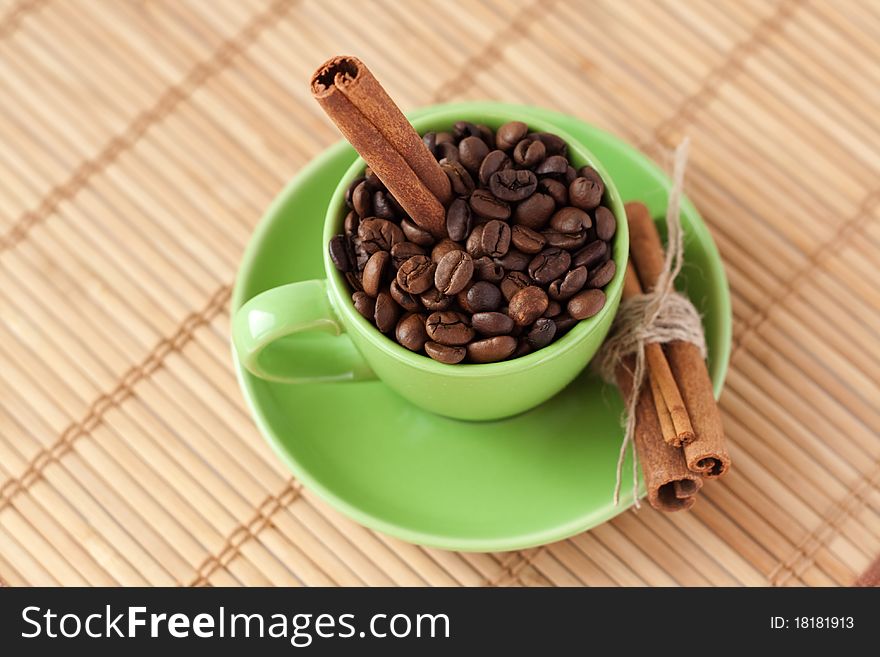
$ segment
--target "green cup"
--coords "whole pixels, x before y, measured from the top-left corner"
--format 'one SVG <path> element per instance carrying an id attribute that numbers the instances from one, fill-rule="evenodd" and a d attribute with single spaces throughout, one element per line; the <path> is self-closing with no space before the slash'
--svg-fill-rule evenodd
<path id="1" fill-rule="evenodd" d="M 442 415 L 465 420 L 492 420 L 519 414 L 549 399 L 572 381 L 595 354 L 607 334 L 620 301 L 629 245 L 627 225 L 622 201 L 611 178 L 587 148 L 550 121 L 529 119 L 530 130 L 554 132 L 567 142 L 574 167 L 593 166 L 607 183 L 604 202 L 612 211 L 618 223 L 612 256 L 617 268 L 613 280 L 606 286 L 607 303 L 596 316 L 581 321 L 565 335 L 545 348 L 519 358 L 492 364 L 444 364 L 406 349 L 384 335 L 354 309 L 345 279 L 331 262 L 326 245 L 333 236 L 341 232 L 346 209 L 343 197 L 348 186 L 364 170 L 365 162 L 359 158 L 347 171 L 331 198 L 324 221 L 322 250 L 326 278 L 291 283 L 262 292 L 245 303 L 232 318 L 232 335 L 237 355 L 246 369 L 262 379 L 293 384 L 323 382 L 351 385 L 358 381 L 379 379 L 406 399 L 422 408 Z M 493 102 L 483 102 L 466 110 L 439 108 L 412 121 L 418 132 L 449 130 L 456 120 L 485 124 L 495 129 L 506 122 L 522 118 Z"/>

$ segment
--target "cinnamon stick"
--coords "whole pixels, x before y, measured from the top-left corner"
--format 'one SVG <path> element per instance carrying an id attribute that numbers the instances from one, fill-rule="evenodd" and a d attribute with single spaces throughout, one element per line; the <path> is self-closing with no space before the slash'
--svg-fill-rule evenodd
<path id="1" fill-rule="evenodd" d="M 695 433 L 695 439 L 683 447 L 685 460 L 689 469 L 706 477 L 716 477 L 724 474 L 730 467 L 730 458 L 726 448 L 721 417 L 715 401 L 712 384 L 704 359 L 695 345 L 680 340 L 664 345 L 666 357 L 683 399 Z M 646 206 L 637 202 L 626 203 L 626 208 L 630 237 L 630 253 L 643 288 L 649 290 L 653 288 L 664 266 L 664 250 L 655 225 Z"/>
<path id="2" fill-rule="evenodd" d="M 364 64 L 355 57 L 338 56 L 327 61 L 313 73 L 310 84 L 313 96 L 347 139 L 363 158 L 416 224 L 439 238 L 446 236 L 444 204 L 452 197 L 448 178 L 408 121 Z"/>

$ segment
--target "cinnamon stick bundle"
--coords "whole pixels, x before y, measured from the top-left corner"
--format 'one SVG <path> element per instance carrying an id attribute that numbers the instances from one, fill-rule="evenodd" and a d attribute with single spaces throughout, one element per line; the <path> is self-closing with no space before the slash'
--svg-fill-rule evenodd
<path id="1" fill-rule="evenodd" d="M 451 199 L 451 186 L 448 178 L 412 126 L 365 65 L 355 57 L 337 56 L 324 63 L 312 76 L 310 85 L 313 96 L 336 125 L 417 225 L 438 237 L 446 236 L 444 204 Z"/>

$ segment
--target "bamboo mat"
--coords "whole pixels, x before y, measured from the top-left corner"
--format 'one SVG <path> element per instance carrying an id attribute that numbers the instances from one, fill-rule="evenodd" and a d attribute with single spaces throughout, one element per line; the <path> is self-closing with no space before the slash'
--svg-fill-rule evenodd
<path id="1" fill-rule="evenodd" d="M 11 585 L 787 585 L 849 585 L 880 551 L 880 130 L 880 1 L 526 1 L 427 2 L 95 0 L 0 0 L 0 583 Z M 541 104 L 580 116 L 627 139 L 658 160 L 685 133 L 693 138 L 687 192 L 703 212 L 725 261 L 732 289 L 735 329 L 730 373 L 721 403 L 735 469 L 723 482 L 711 482 L 690 514 L 629 513 L 570 540 L 509 554 L 460 554 L 412 546 L 354 525 L 294 480 L 262 441 L 248 415 L 230 365 L 228 299 L 238 260 L 254 225 L 275 194 L 313 156 L 339 137 L 309 96 L 306 81 L 316 64 L 341 51 L 362 57 L 406 110 L 438 101 L 487 98 Z"/>

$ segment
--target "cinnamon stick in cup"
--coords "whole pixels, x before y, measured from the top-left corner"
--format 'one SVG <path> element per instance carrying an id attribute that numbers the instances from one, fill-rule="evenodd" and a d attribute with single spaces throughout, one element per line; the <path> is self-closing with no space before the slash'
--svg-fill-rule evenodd
<path id="1" fill-rule="evenodd" d="M 310 85 L 313 96 L 336 125 L 417 225 L 439 238 L 446 236 L 444 204 L 451 198 L 451 188 L 448 178 L 411 125 L 364 64 L 355 57 L 338 56 L 327 61 L 313 73 Z"/>
<path id="2" fill-rule="evenodd" d="M 683 398 L 696 436 L 694 440 L 683 447 L 685 460 L 689 469 L 706 477 L 716 477 L 722 475 L 729 469 L 730 459 L 726 447 L 720 413 L 716 404 L 711 380 L 704 360 L 698 348 L 691 343 L 676 341 L 663 345 L 668 362 Z M 646 206 L 637 202 L 630 202 L 625 205 L 630 235 L 630 253 L 643 288 L 648 290 L 652 289 L 664 267 L 664 250 L 655 225 Z"/>

